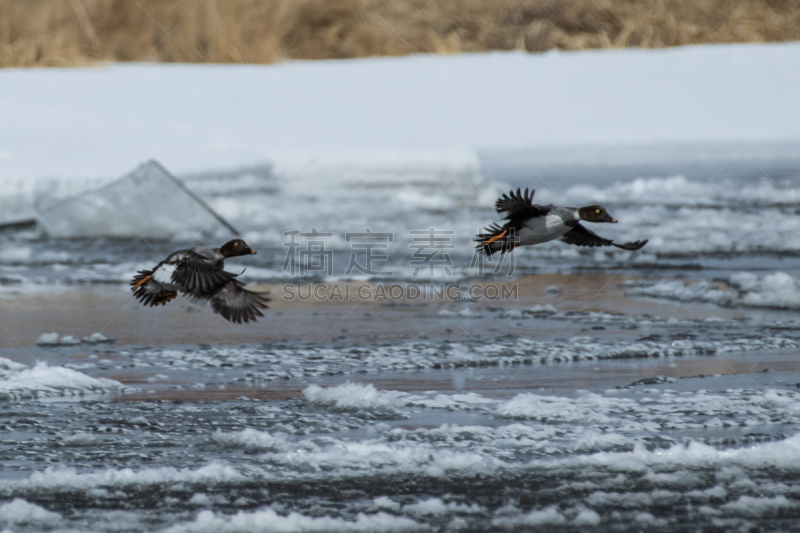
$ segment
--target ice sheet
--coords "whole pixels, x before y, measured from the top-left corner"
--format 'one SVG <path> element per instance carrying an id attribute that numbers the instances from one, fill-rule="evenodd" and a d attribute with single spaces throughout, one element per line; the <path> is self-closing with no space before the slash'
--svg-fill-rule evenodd
<path id="1" fill-rule="evenodd" d="M 154 160 L 140 166 L 135 170 L 110 184 L 87 191 L 75 197 L 63 199 L 40 209 L 38 218 L 49 236 L 59 238 L 103 237 L 154 239 L 168 239 L 178 235 L 193 236 L 231 235 L 230 227 L 219 220 L 214 212 Z"/>

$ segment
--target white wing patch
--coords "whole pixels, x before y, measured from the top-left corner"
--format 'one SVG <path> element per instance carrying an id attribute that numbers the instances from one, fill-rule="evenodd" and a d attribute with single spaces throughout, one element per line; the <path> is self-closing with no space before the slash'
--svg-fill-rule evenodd
<path id="1" fill-rule="evenodd" d="M 565 233 L 571 229 L 565 225 L 563 220 L 561 216 L 551 214 L 546 216 L 546 226 L 548 234 L 553 234 L 557 235 Z"/>
<path id="2" fill-rule="evenodd" d="M 165 263 L 160 266 L 154 271 L 152 279 L 161 285 L 170 285 L 173 283 L 172 276 L 176 269 L 178 265 L 167 263 Z"/>

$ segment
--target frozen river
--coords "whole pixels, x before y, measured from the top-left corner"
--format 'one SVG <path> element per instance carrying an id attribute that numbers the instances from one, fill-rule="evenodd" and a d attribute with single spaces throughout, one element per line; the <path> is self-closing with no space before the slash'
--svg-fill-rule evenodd
<path id="1" fill-rule="evenodd" d="M 256 325 L 234 326 L 180 298 L 163 309 L 145 309 L 132 302 L 125 280 L 181 244 L 181 240 L 50 239 L 34 230 L 6 233 L 0 242 L 3 315 L 0 358 L 0 524 L 12 531 L 344 531 L 681 530 L 795 530 L 800 516 L 800 345 L 796 199 L 800 182 L 789 173 L 777 179 L 730 176 L 719 181 L 680 177 L 562 182 L 561 188 L 532 180 L 542 201 L 604 204 L 621 223 L 596 230 L 619 240 L 651 239 L 640 255 L 572 248 L 557 242 L 517 251 L 512 275 L 475 272 L 469 236 L 495 219 L 491 207 L 496 193 L 526 183 L 510 175 L 484 181 L 479 168 L 450 166 L 377 181 L 355 194 L 333 187 L 334 207 L 285 187 L 270 173 L 187 177 L 186 183 L 220 211 L 233 204 L 231 220 L 259 254 L 227 268 L 244 272 L 242 279 L 271 287 L 275 305 Z M 357 223 L 349 214 L 397 237 L 384 248 L 393 278 L 343 273 L 353 250 L 342 234 Z M 285 230 L 325 231 L 333 272 L 288 272 Z M 412 229 L 451 230 L 451 272 L 414 272 Z M 377 286 L 436 287 L 442 284 L 461 287 L 516 286 L 509 298 L 375 298 Z M 331 298 L 332 286 L 371 289 L 362 299 Z M 310 298 L 287 298 L 306 286 L 326 289 Z M 377 199 L 388 193 L 398 201 L 377 205 Z"/>

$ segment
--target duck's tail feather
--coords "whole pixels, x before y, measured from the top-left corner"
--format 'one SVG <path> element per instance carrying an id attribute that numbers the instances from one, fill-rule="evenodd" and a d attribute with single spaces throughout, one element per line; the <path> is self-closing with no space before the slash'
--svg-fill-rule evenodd
<path id="1" fill-rule="evenodd" d="M 159 292 L 152 292 L 147 290 L 147 283 L 153 276 L 154 270 L 144 270 L 138 272 L 130 283 L 133 296 L 145 306 L 151 306 L 164 305 L 176 297 L 178 293 L 177 291 L 171 291 L 163 290 Z"/>
<path id="2" fill-rule="evenodd" d="M 513 249 L 515 243 L 510 239 L 509 230 L 497 224 L 494 224 L 484 229 L 473 239 L 477 241 L 476 250 L 485 255 L 490 256 L 497 252 L 505 253 Z"/>
<path id="3" fill-rule="evenodd" d="M 151 280 L 154 270 L 142 270 L 137 273 L 134 277 L 130 283 L 131 290 L 135 292 L 141 288 L 150 278 Z"/>

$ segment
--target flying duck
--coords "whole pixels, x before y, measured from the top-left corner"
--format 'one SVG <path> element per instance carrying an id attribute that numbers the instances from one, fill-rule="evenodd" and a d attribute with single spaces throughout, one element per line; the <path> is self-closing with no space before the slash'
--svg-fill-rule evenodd
<path id="1" fill-rule="evenodd" d="M 213 311 L 228 320 L 237 323 L 255 321 L 257 316 L 263 316 L 260 309 L 268 308 L 267 303 L 270 299 L 263 294 L 248 290 L 243 283 L 235 278 L 239 275 L 224 271 L 224 260 L 227 258 L 257 253 L 240 238 L 228 242 L 221 247 L 212 249 L 201 247 L 179 250 L 171 254 L 151 270 L 142 270 L 131 280 L 131 288 L 134 296 L 145 305 L 154 306 L 165 304 L 175 298 L 179 291 L 192 300 L 208 301 Z"/>
<path id="2" fill-rule="evenodd" d="M 503 195 L 496 203 L 497 213 L 505 213 L 504 219 L 508 221 L 504 225 L 494 224 L 484 229 L 475 239 L 478 243 L 476 248 L 487 256 L 498 252 L 504 253 L 509 252 L 517 246 L 537 244 L 557 239 L 571 245 L 590 247 L 613 246 L 626 250 L 633 251 L 641 249 L 648 241 L 636 241 L 617 245 L 612 240 L 603 238 L 581 225 L 579 221 L 616 223 L 618 221 L 610 216 L 603 206 L 595 205 L 578 208 L 549 205 L 544 206 L 531 203 L 535 192 L 526 188 L 524 193 L 519 189 Z"/>

